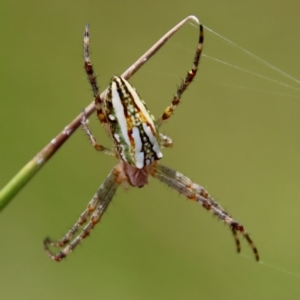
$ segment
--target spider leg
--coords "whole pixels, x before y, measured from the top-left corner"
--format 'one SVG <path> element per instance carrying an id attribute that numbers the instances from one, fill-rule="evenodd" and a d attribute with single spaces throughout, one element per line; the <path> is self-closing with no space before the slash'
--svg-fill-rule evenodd
<path id="1" fill-rule="evenodd" d="M 237 251 L 239 254 L 241 250 L 240 240 L 239 240 L 237 232 L 235 228 L 233 227 L 231 229 L 235 242 Z M 256 258 L 257 260 L 259 259 L 257 258 Z"/>
<path id="2" fill-rule="evenodd" d="M 173 146 L 173 143 L 171 138 L 167 136 L 160 133 L 159 135 L 160 137 L 160 146 L 164 148 L 168 148 Z"/>
<path id="3" fill-rule="evenodd" d="M 90 130 L 87 124 L 86 113 L 85 115 L 85 110 L 83 110 L 82 115 L 81 121 L 82 127 L 84 131 L 87 135 L 94 148 L 98 151 L 103 152 L 108 155 L 115 156 L 113 157 L 118 157 L 117 153 L 115 151 L 108 148 L 97 143 L 96 139 L 95 139 Z"/>
<path id="4" fill-rule="evenodd" d="M 113 182 L 111 178 L 110 173 L 106 181 L 102 184 L 96 193 L 93 197 L 88 204 L 86 209 L 80 216 L 77 221 L 64 237 L 62 238 L 58 241 L 49 243 L 51 246 L 56 247 L 63 247 L 71 241 L 74 235 L 79 229 L 82 226 L 86 223 L 88 219 L 103 200 L 111 188 Z"/>
<path id="5" fill-rule="evenodd" d="M 241 232 L 241 234 L 245 237 L 253 252 L 257 261 L 259 260 L 259 256 L 258 251 L 254 243 L 251 239 L 248 233 L 244 229 L 243 225 L 234 220 L 208 193 L 204 188 L 197 184 L 192 182 L 191 180 L 182 174 L 163 165 L 158 162 L 154 167 L 151 175 L 166 184 L 191 200 L 196 201 L 200 204 L 206 209 L 230 226 L 232 232 L 236 243 L 237 251 L 240 252 L 240 242 L 237 235 L 237 231 Z"/>
<path id="6" fill-rule="evenodd" d="M 107 119 L 105 114 L 103 110 L 104 108 L 104 104 L 100 96 L 99 90 L 96 79 L 96 76 L 94 72 L 93 67 L 90 60 L 89 39 L 89 25 L 86 25 L 84 35 L 84 44 L 83 42 L 84 50 L 84 58 L 85 62 L 84 66 L 88 79 L 93 91 L 94 97 L 94 101 L 97 112 L 97 115 L 100 121 L 104 126 L 107 129 L 105 125 L 107 125 Z"/>
<path id="7" fill-rule="evenodd" d="M 167 107 L 164 112 L 156 122 L 157 126 L 160 127 L 164 121 L 168 119 L 173 113 L 176 108 L 179 104 L 182 95 L 186 89 L 191 83 L 196 75 L 197 71 L 203 46 L 204 36 L 203 26 L 200 23 L 199 28 L 199 39 L 193 62 L 193 65 L 191 69 L 187 74 L 185 78 L 183 79 L 174 96 L 170 106 Z"/>
<path id="8" fill-rule="evenodd" d="M 92 199 L 89 203 L 86 210 L 82 213 L 78 220 L 67 234 L 61 239 L 57 242 L 54 242 L 47 238 L 44 241 L 44 249 L 50 258 L 55 261 L 60 261 L 76 248 L 76 247 L 84 238 L 88 236 L 90 232 L 100 220 L 102 216 L 106 210 L 112 199 L 118 187 L 121 182 L 119 174 L 120 172 L 116 166 L 110 173 L 106 179 Z M 86 226 L 82 230 L 78 236 L 72 240 L 74 235 L 82 225 L 90 218 Z M 58 247 L 64 247 L 61 251 L 55 254 L 49 249 L 49 246 Z"/>

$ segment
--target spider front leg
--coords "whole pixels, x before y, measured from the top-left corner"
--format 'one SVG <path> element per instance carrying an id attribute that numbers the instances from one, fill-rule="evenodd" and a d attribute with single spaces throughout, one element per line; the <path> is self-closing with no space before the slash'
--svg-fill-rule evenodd
<path id="1" fill-rule="evenodd" d="M 160 127 L 164 121 L 166 121 L 173 113 L 179 104 L 182 95 L 190 84 L 191 84 L 197 72 L 203 46 L 204 36 L 203 26 L 200 23 L 199 28 L 199 39 L 198 44 L 194 58 L 193 63 L 193 65 L 191 69 L 187 74 L 185 78 L 182 81 L 175 94 L 170 106 L 167 107 L 162 115 L 156 122 L 157 126 Z"/>
<path id="2" fill-rule="evenodd" d="M 110 173 L 106 179 L 92 199 L 89 203 L 85 211 L 81 215 L 78 220 L 71 229 L 63 238 L 56 242 L 54 242 L 47 238 L 44 241 L 44 249 L 50 258 L 55 261 L 60 261 L 67 256 L 70 252 L 74 250 L 81 240 L 88 236 L 90 232 L 99 221 L 106 210 L 112 199 L 115 193 L 117 188 L 123 179 L 120 173 L 119 167 L 117 165 Z M 79 235 L 73 240 L 72 239 L 75 234 L 79 229 L 88 219 L 90 218 L 87 225 L 83 229 Z M 50 251 L 49 246 L 56 247 L 66 247 L 59 252 L 55 254 Z"/>
<path id="3" fill-rule="evenodd" d="M 200 204 L 206 209 L 216 216 L 224 222 L 230 227 L 236 243 L 237 251 L 240 252 L 240 242 L 237 235 L 238 231 L 245 237 L 253 252 L 257 261 L 259 260 L 259 256 L 258 251 L 254 243 L 247 232 L 245 230 L 242 224 L 239 223 L 235 220 L 213 199 L 204 188 L 193 182 L 188 178 L 182 174 L 165 166 L 161 164 L 157 163 L 154 168 L 151 174 L 154 177 L 158 179 L 177 191 L 191 200 L 196 201 Z"/>
<path id="4" fill-rule="evenodd" d="M 93 91 L 94 97 L 94 101 L 97 112 L 97 116 L 100 121 L 104 126 L 106 130 L 107 120 L 106 116 L 104 112 L 104 104 L 100 96 L 99 89 L 97 84 L 95 72 L 94 73 L 93 67 L 90 60 L 89 38 L 89 25 L 86 25 L 84 33 L 84 44 L 83 42 L 84 50 L 84 59 L 85 61 L 84 66 L 88 79 Z"/>

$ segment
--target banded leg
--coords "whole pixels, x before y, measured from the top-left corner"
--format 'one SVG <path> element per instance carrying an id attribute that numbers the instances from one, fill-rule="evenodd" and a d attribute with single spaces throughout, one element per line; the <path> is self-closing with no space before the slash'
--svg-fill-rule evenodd
<path id="1" fill-rule="evenodd" d="M 245 237 L 253 252 L 257 261 L 259 260 L 259 256 L 258 251 L 254 243 L 251 239 L 248 233 L 244 229 L 243 225 L 234 220 L 219 204 L 212 198 L 204 188 L 194 183 L 188 178 L 182 174 L 167 167 L 161 164 L 157 163 L 154 167 L 154 169 L 151 175 L 158 179 L 177 191 L 191 200 L 196 201 L 209 211 L 227 224 L 228 224 L 232 232 L 236 243 L 237 251 L 240 252 L 240 242 L 237 235 L 237 231 L 241 232 L 241 234 Z"/>
<path id="2" fill-rule="evenodd" d="M 83 109 L 81 121 L 82 127 L 84 131 L 87 135 L 94 148 L 98 151 L 103 152 L 108 155 L 115 156 L 113 157 L 118 157 L 116 151 L 110 149 L 97 143 L 96 139 L 95 139 L 90 130 L 87 124 L 87 121 L 85 112 Z"/>
<path id="3" fill-rule="evenodd" d="M 95 74 L 90 60 L 89 39 L 89 25 L 86 25 L 84 35 L 84 58 L 85 62 L 84 66 L 88 79 L 93 91 L 94 99 L 95 106 L 97 111 L 97 115 L 100 121 L 104 126 L 107 122 L 106 116 L 103 110 L 104 110 L 104 105 L 102 100 L 100 97 L 99 89 L 97 83 Z"/>
<path id="4" fill-rule="evenodd" d="M 54 242 L 47 238 L 44 241 L 44 249 L 50 258 L 55 261 L 60 261 L 65 257 L 73 250 L 74 250 L 81 240 L 88 236 L 90 232 L 99 221 L 106 210 L 113 197 L 115 193 L 117 188 L 121 182 L 118 178 L 120 173 L 118 169 L 114 168 L 110 173 L 100 188 L 89 203 L 86 210 L 82 213 L 78 220 L 67 234 L 61 239 L 57 242 Z M 76 238 L 72 240 L 73 236 L 86 221 L 90 218 L 87 225 L 83 228 L 81 232 Z M 50 251 L 49 246 L 56 247 L 66 247 L 59 252 L 55 254 Z"/>
<path id="5" fill-rule="evenodd" d="M 179 104 L 182 95 L 186 89 L 191 83 L 196 75 L 203 47 L 204 35 L 203 27 L 200 23 L 199 28 L 199 39 L 198 44 L 194 58 L 193 63 L 192 69 L 187 73 L 186 77 L 182 81 L 175 94 L 170 106 L 167 107 L 162 115 L 156 122 L 157 126 L 160 127 L 164 121 L 168 119 L 173 113 Z"/>

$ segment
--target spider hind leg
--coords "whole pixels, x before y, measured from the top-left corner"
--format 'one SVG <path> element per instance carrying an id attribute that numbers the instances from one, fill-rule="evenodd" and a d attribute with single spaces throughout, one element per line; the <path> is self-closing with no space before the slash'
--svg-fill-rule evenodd
<path id="1" fill-rule="evenodd" d="M 154 166 L 151 175 L 185 196 L 190 200 L 198 202 L 202 206 L 216 216 L 230 227 L 236 244 L 237 252 L 240 252 L 240 242 L 237 233 L 238 231 L 244 236 L 252 250 L 257 261 L 259 260 L 259 256 L 258 251 L 254 243 L 242 225 L 236 221 L 214 200 L 203 187 L 193 182 L 187 177 L 180 173 L 170 168 L 159 163 Z"/>
<path id="2" fill-rule="evenodd" d="M 85 211 L 81 215 L 78 220 L 74 225 L 63 238 L 56 242 L 54 242 L 47 238 L 44 241 L 44 249 L 48 256 L 53 260 L 58 262 L 65 258 L 69 253 L 73 251 L 80 242 L 89 235 L 91 231 L 100 220 L 102 216 L 106 210 L 123 178 L 117 165 L 110 173 L 106 179 L 92 199 L 89 203 Z M 57 253 L 53 253 L 50 249 L 50 247 L 63 248 L 62 250 Z M 83 225 L 83 224 L 87 222 L 87 224 L 77 236 L 73 240 L 73 237 Z"/>

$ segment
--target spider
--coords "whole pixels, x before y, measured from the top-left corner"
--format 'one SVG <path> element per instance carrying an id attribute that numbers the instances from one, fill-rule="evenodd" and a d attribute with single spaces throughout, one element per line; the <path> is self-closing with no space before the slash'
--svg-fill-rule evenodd
<path id="1" fill-rule="evenodd" d="M 258 250 L 243 226 L 235 220 L 212 198 L 205 189 L 182 174 L 158 162 L 162 157 L 161 148 L 172 146 L 172 139 L 158 132 L 159 128 L 173 113 L 180 101 L 182 94 L 191 83 L 196 75 L 203 46 L 204 36 L 203 26 L 199 23 L 199 37 L 192 67 L 177 89 L 170 106 L 166 108 L 162 115 L 156 120 L 136 91 L 127 80 L 119 76 L 112 76 L 104 101 L 100 96 L 95 74 L 90 60 L 89 39 L 89 26 L 85 26 L 84 39 L 84 67 L 94 94 L 94 102 L 99 120 L 102 124 L 114 143 L 114 148 L 110 149 L 97 143 L 87 124 L 85 112 L 83 110 L 81 121 L 82 127 L 94 148 L 99 151 L 117 158 L 119 162 L 111 171 L 108 176 L 77 221 L 64 237 L 56 242 L 51 241 L 48 237 L 44 241 L 44 248 L 48 256 L 53 260 L 59 262 L 75 249 L 78 244 L 89 235 L 91 231 L 100 220 L 110 203 L 119 185 L 123 184 L 141 188 L 147 184 L 149 175 L 158 179 L 190 200 L 197 202 L 229 226 L 233 235 L 238 253 L 241 249 L 238 232 L 243 235 L 252 249 L 257 261 L 259 260 Z M 61 248 L 56 254 L 50 251 L 50 247 Z M 80 233 L 75 237 L 81 227 Z M 87 225 L 83 226 L 87 221 Z"/>

